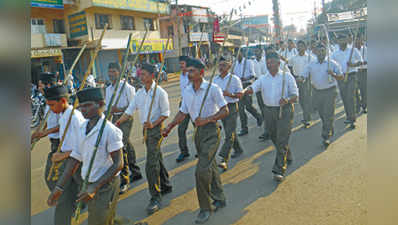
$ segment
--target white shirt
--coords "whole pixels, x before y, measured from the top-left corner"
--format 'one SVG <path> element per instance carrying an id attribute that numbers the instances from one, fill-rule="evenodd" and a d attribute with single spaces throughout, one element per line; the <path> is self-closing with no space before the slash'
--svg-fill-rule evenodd
<path id="1" fill-rule="evenodd" d="M 305 69 L 303 73 L 303 77 L 308 78 L 310 74 L 311 76 L 311 82 L 314 87 L 319 90 L 326 89 L 337 85 L 337 81 L 332 76 L 332 82 L 329 82 L 329 76 L 330 76 L 327 72 L 328 68 L 328 64 L 327 57 L 321 65 L 318 60 L 310 63 Z M 334 60 L 330 60 L 330 70 L 339 75 L 343 75 L 340 65 L 335 62 Z"/>
<path id="2" fill-rule="evenodd" d="M 132 86 L 127 82 L 126 83 L 125 88 L 124 88 L 118 103 L 117 106 L 117 108 L 121 108 L 128 107 L 130 103 L 134 97 L 136 93 L 135 88 Z M 105 98 L 106 108 L 108 108 L 108 106 L 111 100 L 112 95 L 114 90 L 114 86 L 111 84 L 106 89 Z M 121 87 L 123 86 L 124 80 L 122 82 L 121 80 L 115 97 L 113 100 L 113 102 L 112 106 L 114 106 L 117 98 L 118 98 L 120 91 Z M 121 113 L 114 113 L 117 114 L 123 114 Z"/>
<path id="3" fill-rule="evenodd" d="M 362 57 L 362 61 L 363 59 L 362 63 L 363 62 L 367 61 L 366 62 L 368 61 L 367 54 L 367 48 L 366 46 L 362 46 L 360 50 L 359 51 Z M 367 65 L 363 65 L 358 68 L 362 69 L 367 69 Z"/>
<path id="4" fill-rule="evenodd" d="M 101 138 L 89 177 L 88 182 L 95 182 L 99 180 L 113 164 L 113 161 L 110 153 L 120 150 L 123 146 L 122 138 L 123 136 L 122 131 L 111 123 L 112 122 L 107 121 Z M 81 172 L 81 176 L 84 180 L 88 172 L 88 169 L 93 152 L 99 133 L 99 131 L 105 117 L 103 114 L 94 127 L 86 136 L 86 132 L 88 121 L 87 119 L 82 125 L 82 129 L 79 130 L 77 142 L 79 147 L 73 150 L 70 156 L 81 162 L 82 162 Z M 117 177 L 120 174 L 116 174 Z"/>
<path id="5" fill-rule="evenodd" d="M 45 115 L 50 110 L 47 121 L 47 129 L 50 129 L 58 126 L 59 125 L 59 121 L 60 115 L 55 113 L 51 111 L 48 105 L 47 105 L 45 109 Z M 48 134 L 48 137 L 51 138 L 56 139 L 60 138 L 59 133 L 60 132 L 58 132 L 54 133 Z"/>
<path id="6" fill-rule="evenodd" d="M 338 63 L 341 67 L 344 74 L 347 70 L 347 62 L 349 61 L 351 50 L 353 48 L 349 48 L 348 45 L 344 52 L 340 49 L 334 52 L 330 59 L 332 59 Z M 358 50 L 354 48 L 351 63 L 355 64 L 356 63 L 362 61 L 362 58 Z M 356 72 L 358 71 L 358 67 L 350 67 L 347 73 Z"/>
<path id="7" fill-rule="evenodd" d="M 255 76 L 254 66 L 252 61 L 250 59 L 246 59 L 244 57 L 240 63 L 238 59 L 236 62 L 233 70 L 233 74 L 234 74 L 240 78 L 248 78 L 251 76 Z M 245 66 L 245 71 L 243 71 L 243 69 Z M 246 61 L 246 66 L 245 64 Z"/>
<path id="8" fill-rule="evenodd" d="M 85 121 L 85 119 L 79 110 L 75 109 L 68 129 L 63 143 L 61 149 L 62 152 L 74 150 L 78 148 L 77 143 L 77 139 L 82 125 Z M 59 123 L 60 128 L 59 129 L 59 136 L 61 139 L 63 135 L 68 121 L 73 108 L 72 106 L 68 106 L 68 107 L 64 112 L 60 114 Z"/>
<path id="9" fill-rule="evenodd" d="M 280 106 L 279 102 L 282 97 L 282 89 L 283 79 L 285 79 L 285 83 L 284 98 L 290 98 L 288 97 L 298 96 L 298 89 L 294 77 L 288 72 L 284 73 L 279 71 L 274 78 L 269 72 L 264 76 L 262 76 L 257 80 L 250 86 L 254 92 L 261 91 L 262 97 L 265 105 L 271 107 Z"/>
<path id="10" fill-rule="evenodd" d="M 180 77 L 180 83 L 181 97 L 182 95 L 182 94 L 185 88 L 189 85 L 190 81 L 189 82 L 188 72 L 184 74 L 185 73 L 181 72 Z"/>
<path id="11" fill-rule="evenodd" d="M 310 54 L 310 56 L 306 53 L 302 56 L 301 56 L 298 54 L 294 56 L 288 60 L 290 65 L 293 67 L 293 71 L 295 76 L 303 76 L 303 73 L 306 66 L 310 63 L 316 59 L 311 56 Z"/>
<path id="12" fill-rule="evenodd" d="M 294 48 L 290 50 L 287 47 L 283 52 L 282 50 L 280 54 L 282 54 L 280 55 L 288 59 L 293 57 L 294 56 L 298 54 L 298 52 L 296 48 Z"/>
<path id="13" fill-rule="evenodd" d="M 227 91 L 233 94 L 239 93 L 243 91 L 243 88 L 241 80 L 235 75 L 233 75 L 229 73 L 223 78 L 219 75 L 214 78 L 214 83 L 222 89 L 222 91 Z M 226 96 L 224 96 L 225 100 L 229 103 L 234 103 L 239 101 L 239 98 L 233 98 Z M 229 79 L 231 79 L 228 89 L 229 90 L 226 90 L 226 87 L 228 83 Z M 229 77 L 233 76 L 232 77 L 232 78 Z"/>
<path id="14" fill-rule="evenodd" d="M 89 87 L 96 87 L 95 79 L 93 75 L 90 74 L 90 76 L 89 74 L 86 80 L 86 86 Z"/>
<path id="15" fill-rule="evenodd" d="M 262 59 L 265 57 L 262 57 L 259 62 L 256 57 L 254 60 L 252 60 L 254 68 L 255 74 L 256 77 L 260 77 L 261 75 L 265 75 L 267 73 L 267 69 L 266 65 L 265 60 Z"/>
<path id="16" fill-rule="evenodd" d="M 207 88 L 210 84 L 204 79 L 199 89 L 195 91 L 192 84 L 187 87 L 184 91 L 182 105 L 181 103 L 180 111 L 185 114 L 189 114 L 193 122 L 199 115 L 201 105 Z M 221 88 L 214 84 L 211 84 L 208 95 L 205 102 L 203 109 L 202 108 L 201 118 L 205 118 L 214 115 L 218 112 L 220 108 L 224 107 L 227 103 L 222 93 Z"/>
<path id="17" fill-rule="evenodd" d="M 125 113 L 131 116 L 135 110 L 139 110 L 140 118 L 141 123 L 144 124 L 147 120 L 147 119 L 155 85 L 155 82 L 153 82 L 151 88 L 147 93 L 145 87 L 139 89 L 137 93 L 135 99 L 134 97 L 130 104 L 126 110 Z M 160 116 L 164 116 L 168 117 L 170 115 L 170 111 L 168 97 L 167 93 L 163 88 L 158 85 L 157 87 L 156 94 L 153 105 L 151 110 L 150 119 L 151 123 L 155 122 Z"/>

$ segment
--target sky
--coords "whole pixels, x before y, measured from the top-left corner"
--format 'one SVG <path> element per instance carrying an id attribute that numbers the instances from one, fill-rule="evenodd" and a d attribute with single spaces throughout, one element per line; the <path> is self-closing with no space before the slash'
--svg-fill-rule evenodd
<path id="1" fill-rule="evenodd" d="M 271 19 L 272 17 L 272 0 L 178 0 L 178 4 L 186 4 L 203 6 L 211 8 L 217 14 L 229 14 L 232 8 L 237 8 L 245 3 L 246 3 L 246 9 L 242 9 L 242 14 L 250 16 L 259 15 L 269 15 L 269 22 L 272 23 Z M 294 24 L 299 29 L 306 29 L 307 21 L 313 17 L 314 6 L 314 2 L 316 2 L 317 8 L 321 8 L 321 0 L 279 0 L 280 4 L 280 9 L 282 22 L 283 26 Z M 251 6 L 248 5 L 247 1 L 251 1 Z M 329 0 L 325 0 L 325 2 L 329 2 Z"/>

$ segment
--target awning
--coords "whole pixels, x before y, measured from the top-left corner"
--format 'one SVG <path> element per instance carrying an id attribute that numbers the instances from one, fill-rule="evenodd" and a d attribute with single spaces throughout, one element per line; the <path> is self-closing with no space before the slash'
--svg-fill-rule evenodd
<path id="1" fill-rule="evenodd" d="M 224 47 L 240 47 L 238 46 L 233 43 L 229 41 L 226 41 L 224 45 Z M 223 45 L 222 41 L 221 43 L 215 43 L 221 46 Z"/>

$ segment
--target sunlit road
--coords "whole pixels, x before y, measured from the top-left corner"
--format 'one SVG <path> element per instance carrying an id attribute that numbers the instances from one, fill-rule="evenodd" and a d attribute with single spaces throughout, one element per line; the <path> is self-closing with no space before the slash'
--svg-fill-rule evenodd
<path id="1" fill-rule="evenodd" d="M 321 124 L 318 116 L 314 114 L 314 124 L 308 129 L 304 129 L 300 123 L 302 116 L 300 107 L 296 103 L 294 127 L 290 142 L 295 162 L 288 168 L 288 176 L 284 183 L 278 186 L 272 179 L 271 170 L 275 155 L 274 148 L 270 141 L 260 142 L 258 137 L 264 129 L 256 126 L 255 119 L 249 116 L 249 135 L 240 138 L 246 152 L 240 158 L 232 160 L 228 171 L 222 174 L 222 179 L 227 200 L 227 207 L 215 213 L 206 224 L 222 225 L 233 224 L 267 224 L 271 225 L 312 224 L 328 224 L 332 225 L 341 224 L 364 224 L 366 217 L 364 182 L 364 167 L 361 163 L 365 153 L 367 135 L 366 131 L 367 119 L 366 114 L 360 115 L 356 130 L 350 130 L 344 126 L 345 115 L 341 100 L 337 104 L 334 141 L 326 151 L 321 143 Z M 150 199 L 145 178 L 133 184 L 129 191 L 120 197 L 117 214 L 135 221 L 145 221 L 152 225 L 163 224 L 172 224 L 179 225 L 192 224 L 198 212 L 198 205 L 196 197 L 194 173 L 196 161 L 193 156 L 195 150 L 192 143 L 193 126 L 189 125 L 188 137 L 191 156 L 187 161 L 178 165 L 175 160 L 179 152 L 177 141 L 177 128 L 163 143 L 162 148 L 165 164 L 169 172 L 173 186 L 173 192 L 163 197 L 163 208 L 158 212 L 148 217 L 145 210 Z M 49 146 L 47 137 L 38 143 L 31 156 L 32 225 L 51 225 L 53 220 L 53 209 L 47 208 L 46 201 L 49 193 L 44 181 L 44 168 Z M 131 139 L 135 147 L 139 164 L 144 174 L 145 148 L 142 142 L 142 126 L 137 123 L 138 118 L 136 113 Z M 161 84 L 168 91 L 171 110 L 171 120 L 177 112 L 180 96 L 179 83 L 177 77 L 172 77 L 167 83 Z M 84 213 L 82 222 L 88 216 Z"/>

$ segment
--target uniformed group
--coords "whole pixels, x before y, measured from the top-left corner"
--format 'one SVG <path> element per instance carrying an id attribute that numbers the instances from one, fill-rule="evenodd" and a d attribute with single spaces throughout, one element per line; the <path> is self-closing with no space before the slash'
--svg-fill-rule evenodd
<path id="1" fill-rule="evenodd" d="M 116 205 L 120 194 L 125 192 L 131 182 L 142 178 L 140 169 L 136 164 L 135 149 L 129 140 L 134 111 L 139 111 L 139 121 L 142 125 L 147 152 L 145 170 L 150 198 L 147 210 L 149 215 L 161 209 L 162 196 L 172 191 L 170 179 L 162 159 L 161 142 L 178 125 L 178 140 L 180 151 L 176 161 L 181 162 L 190 156 L 186 134 L 190 122 L 194 127 L 194 144 L 198 160 L 195 172 L 196 190 L 200 211 L 194 222 L 200 224 L 205 223 L 213 212 L 226 206 L 226 199 L 221 181 L 219 167 L 223 171 L 227 170 L 230 158 L 238 158 L 244 151 L 238 137 L 249 134 L 247 111 L 255 118 L 258 126 L 264 125 L 264 131 L 259 138 L 263 141 L 271 139 L 277 150 L 272 172 L 277 182 L 283 182 L 288 167 L 294 160 L 288 143 L 294 118 L 294 105 L 298 100 L 303 112 L 303 126 L 309 129 L 313 112 L 317 111 L 321 119 L 323 145 L 328 146 L 334 133 L 334 123 L 336 99 L 339 90 L 344 106 L 348 126 L 355 128 L 356 117 L 361 109 L 366 113 L 367 50 L 362 37 L 350 44 L 350 36 L 339 34 L 337 40 L 338 46 L 334 47 L 323 40 L 310 42 L 289 40 L 287 47 L 283 43 L 267 46 L 264 55 L 260 47 L 255 49 L 255 57 L 251 59 L 241 52 L 234 60 L 229 56 L 220 56 L 217 76 L 209 81 L 204 78 L 205 66 L 201 60 L 181 55 L 179 62 L 182 71 L 180 77 L 181 99 L 178 113 L 169 124 L 163 124 L 170 114 L 168 94 L 155 80 L 155 66 L 143 63 L 140 77 L 143 87 L 136 91 L 134 87 L 119 78 L 121 71 L 119 63 L 109 63 L 108 73 L 111 83 L 106 89 L 89 87 L 77 92 L 78 107 L 74 109 L 70 104 L 67 86 L 59 85 L 53 73 L 41 73 L 39 87 L 45 95 L 49 116 L 45 130 L 32 133 L 32 140 L 48 136 L 51 142 L 51 150 L 48 155 L 45 173 L 46 182 L 51 192 L 47 204 L 55 206 L 54 225 L 70 225 L 78 202 L 83 202 L 88 211 L 88 225 L 114 225 Z M 225 138 L 220 148 L 221 123 L 225 134 Z M 81 191 L 82 179 L 88 179 L 87 189 Z M 252 96 L 256 93 L 259 111 L 253 105 Z M 98 146 L 93 163 L 90 167 L 94 146 Z M 109 107 L 112 119 L 104 122 Z M 237 134 L 237 120 L 239 116 L 241 128 Z M 111 101 L 114 91 L 119 102 Z M 51 172 L 54 165 L 58 165 L 55 172 Z M 96 143 L 101 133 L 100 143 Z"/>

